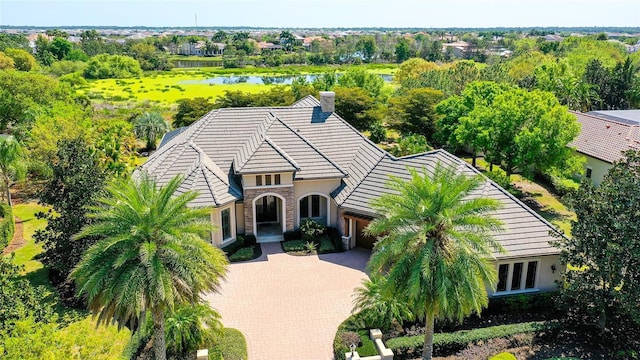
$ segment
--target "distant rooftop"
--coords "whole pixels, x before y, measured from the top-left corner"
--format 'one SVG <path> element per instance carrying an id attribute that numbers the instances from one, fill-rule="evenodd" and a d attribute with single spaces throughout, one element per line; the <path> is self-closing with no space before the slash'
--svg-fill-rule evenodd
<path id="1" fill-rule="evenodd" d="M 588 114 L 613 121 L 629 125 L 640 125 L 640 108 L 635 110 L 601 110 L 588 112 Z"/>

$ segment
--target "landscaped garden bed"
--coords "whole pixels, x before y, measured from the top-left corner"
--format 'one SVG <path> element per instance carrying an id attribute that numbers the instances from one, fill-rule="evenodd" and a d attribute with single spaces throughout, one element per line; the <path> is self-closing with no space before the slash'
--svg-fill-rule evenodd
<path id="1" fill-rule="evenodd" d="M 257 244 L 255 236 L 251 235 L 244 236 L 238 236 L 236 241 L 222 248 L 228 258 L 230 262 L 239 262 L 252 260 L 260 257 L 262 253 L 261 246 Z"/>
<path id="2" fill-rule="evenodd" d="M 308 220 L 301 223 L 300 229 L 293 231 L 288 231 L 283 234 L 284 241 L 280 242 L 284 252 L 293 255 L 301 255 L 322 254 L 338 252 L 342 251 L 341 238 L 337 229 L 332 227 L 325 227 L 312 220 Z"/>

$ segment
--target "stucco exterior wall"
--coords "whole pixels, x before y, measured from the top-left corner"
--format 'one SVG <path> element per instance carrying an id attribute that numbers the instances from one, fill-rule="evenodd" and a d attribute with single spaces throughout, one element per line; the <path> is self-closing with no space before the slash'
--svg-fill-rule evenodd
<path id="1" fill-rule="evenodd" d="M 314 194 L 317 195 L 322 195 L 326 196 L 329 203 L 329 212 L 328 216 L 329 222 L 329 226 L 337 226 L 338 212 L 337 207 L 333 199 L 330 194 L 334 190 L 339 187 L 341 182 L 340 179 L 329 179 L 327 180 L 306 180 L 294 181 L 294 189 L 293 216 L 296 229 L 299 225 L 299 200 L 305 196 Z"/>
<path id="2" fill-rule="evenodd" d="M 211 211 L 211 222 L 215 229 L 211 234 L 211 243 L 219 247 L 224 246 L 236 240 L 237 234 L 236 227 L 237 229 L 237 218 L 236 207 L 234 203 L 226 205 L 219 208 L 213 208 Z M 230 209 L 231 233 L 231 238 L 223 242 L 222 235 L 222 226 L 221 211 L 226 209 Z"/>
<path id="3" fill-rule="evenodd" d="M 602 182 L 603 178 L 613 166 L 613 164 L 588 156 L 584 156 L 587 160 L 585 163 L 584 168 L 585 174 L 588 167 L 592 169 L 591 177 L 593 184 L 597 186 Z"/>
<path id="4" fill-rule="evenodd" d="M 256 187 L 256 176 L 261 175 L 263 178 L 263 186 L 264 184 L 264 175 L 271 175 L 273 180 L 275 174 L 280 174 L 281 178 L 281 185 L 287 185 L 293 183 L 293 173 L 272 173 L 258 174 L 242 175 L 242 182 L 243 188 L 250 187 Z"/>
<path id="5" fill-rule="evenodd" d="M 245 232 L 244 210 L 244 203 L 236 203 L 235 206 L 236 230 L 235 230 L 237 234 L 244 234 Z"/>

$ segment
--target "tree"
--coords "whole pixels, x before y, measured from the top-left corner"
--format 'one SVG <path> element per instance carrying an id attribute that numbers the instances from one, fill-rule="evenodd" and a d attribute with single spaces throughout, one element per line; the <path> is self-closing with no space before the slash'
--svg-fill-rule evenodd
<path id="1" fill-rule="evenodd" d="M 15 63 L 13 59 L 9 56 L 3 52 L 0 52 L 0 70 L 11 69 L 15 68 Z"/>
<path id="2" fill-rule="evenodd" d="M 373 109 L 374 105 L 373 100 L 364 89 L 357 87 L 350 88 L 346 87 L 338 86 L 333 89 L 336 94 L 335 107 L 335 111 L 346 121 L 351 125 L 360 131 L 367 130 L 375 119 L 372 119 L 366 111 Z"/>
<path id="3" fill-rule="evenodd" d="M 93 79 L 120 78 L 128 78 L 142 75 L 142 72 L 139 62 L 135 59 L 128 56 L 101 54 L 91 58 L 87 65 L 84 74 L 86 78 Z"/>
<path id="4" fill-rule="evenodd" d="M 443 99 L 443 95 L 442 91 L 426 88 L 408 90 L 405 94 L 400 94 L 389 99 L 389 111 L 392 118 L 390 121 L 391 126 L 406 134 L 413 133 L 423 135 L 431 144 L 436 128 L 437 114 L 434 107 Z"/>
<path id="5" fill-rule="evenodd" d="M 434 324 L 436 319 L 460 320 L 474 312 L 479 313 L 488 303 L 486 285 L 496 286 L 496 271 L 491 261 L 492 251 L 501 251 L 502 247 L 490 234 L 501 229 L 503 224 L 486 213 L 500 209 L 499 201 L 485 197 L 469 197 L 486 181 L 481 175 L 471 176 L 457 173 L 454 168 L 446 168 L 438 163 L 432 175 L 423 170 L 409 169 L 410 179 L 404 180 L 392 176 L 386 186 L 390 191 L 372 202 L 372 206 L 381 215 L 368 225 L 367 230 L 370 234 L 379 236 L 368 266 L 372 274 L 382 274 L 388 279 L 382 286 L 383 292 L 400 298 L 405 301 L 415 316 L 425 322 L 425 339 L 422 359 L 432 359 Z"/>
<path id="6" fill-rule="evenodd" d="M 10 57 L 14 60 L 15 68 L 21 71 L 28 71 L 37 70 L 38 66 L 36 59 L 28 52 L 24 50 L 20 49 L 14 49 L 8 48 L 10 49 L 5 49 L 5 54 Z"/>
<path id="7" fill-rule="evenodd" d="M 401 84 L 409 80 L 417 80 L 420 76 L 422 74 L 428 71 L 433 70 L 438 68 L 438 65 L 436 63 L 430 62 L 420 58 L 412 58 L 399 65 L 398 70 L 394 75 L 394 81 Z"/>
<path id="8" fill-rule="evenodd" d="M 61 60 L 66 57 L 67 54 L 71 51 L 73 47 L 72 43 L 65 39 L 60 37 L 55 37 L 50 43 L 47 50 L 51 52 L 56 58 L 57 60 Z"/>
<path id="9" fill-rule="evenodd" d="M 87 207 L 95 205 L 105 186 L 106 175 L 100 167 L 98 158 L 85 139 L 79 137 L 70 139 L 64 139 L 59 142 L 57 151 L 51 160 L 52 176 L 45 184 L 39 195 L 40 201 L 52 207 L 52 211 L 37 214 L 38 218 L 47 219 L 47 224 L 44 229 L 36 231 L 34 237 L 37 242 L 42 244 L 44 251 L 42 261 L 50 270 L 51 279 L 61 292 L 63 300 L 68 301 L 73 300 L 73 291 L 67 293 L 66 285 L 58 286 L 64 283 L 68 275 L 80 260 L 84 252 L 95 243 L 96 238 L 85 238 L 81 240 L 73 241 L 72 236 L 91 223 L 91 219 L 86 215 Z"/>
<path id="10" fill-rule="evenodd" d="M 562 249 L 560 260 L 568 266 L 562 291 L 566 306 L 571 310 L 568 315 L 587 314 L 586 324 L 594 325 L 600 330 L 601 334 L 610 333 L 616 336 L 624 335 L 617 340 L 622 342 L 633 337 L 638 332 L 630 330 L 629 324 L 635 324 L 636 330 L 640 324 L 640 309 L 637 302 L 640 297 L 640 236 L 638 232 L 640 225 L 640 219 L 637 215 L 637 210 L 640 206 L 640 196 L 637 191 L 640 181 L 640 151 L 626 151 L 624 159 L 615 163 L 598 187 L 594 187 L 589 180 L 583 182 L 578 190 L 570 199 L 570 204 L 578 218 L 572 222 L 572 236 L 560 238 L 557 243 Z M 627 343 L 625 348 L 633 348 L 633 343 Z"/>
<path id="11" fill-rule="evenodd" d="M 362 54 L 364 62 L 370 62 L 374 60 L 377 50 L 376 42 L 374 36 L 362 36 L 358 42 L 358 49 Z"/>
<path id="12" fill-rule="evenodd" d="M 210 102 L 209 98 L 199 97 L 191 99 L 181 99 L 177 101 L 178 104 L 177 111 L 174 117 L 173 125 L 177 128 L 187 126 L 191 124 L 199 119 L 214 108 L 213 104 Z"/>
<path id="13" fill-rule="evenodd" d="M 384 86 L 384 80 L 379 75 L 371 73 L 364 69 L 349 69 L 337 79 L 337 83 L 341 86 L 348 87 L 358 87 L 363 89 L 373 98 L 378 98 L 381 94 L 382 89 Z"/>
<path id="14" fill-rule="evenodd" d="M 407 40 L 405 39 L 401 39 L 397 44 L 395 48 L 395 53 L 396 61 L 397 63 L 401 63 L 409 59 L 412 55 L 411 56 L 411 51 Z"/>
<path id="15" fill-rule="evenodd" d="M 134 133 L 138 139 L 146 140 L 146 150 L 155 150 L 158 141 L 160 137 L 170 130 L 170 126 L 160 113 L 156 112 L 146 112 L 134 121 Z"/>
<path id="16" fill-rule="evenodd" d="M 369 328 L 380 328 L 384 330 L 390 329 L 394 323 L 401 324 L 406 320 L 413 320 L 414 317 L 408 305 L 400 298 L 384 292 L 383 288 L 387 279 L 383 276 L 379 274 L 372 274 L 371 279 L 367 279 L 363 280 L 361 286 L 355 289 L 354 294 L 354 304 L 353 313 L 358 313 L 358 318 L 364 321 L 364 325 Z"/>
<path id="17" fill-rule="evenodd" d="M 423 135 L 413 134 L 408 134 L 400 138 L 397 143 L 397 147 L 391 148 L 390 151 L 393 155 L 399 157 L 421 153 L 433 149 L 429 145 L 426 139 Z"/>
<path id="18" fill-rule="evenodd" d="M 0 175 L 2 178 L 2 184 L 4 192 L 4 199 L 11 208 L 12 204 L 10 188 L 14 181 L 18 180 L 24 177 L 25 168 L 24 164 L 22 147 L 14 137 L 10 135 L 4 135 L 0 137 Z"/>
<path id="19" fill-rule="evenodd" d="M 223 252 L 206 241 L 212 229 L 210 218 L 210 209 L 192 208 L 186 206 L 197 197 L 197 193 L 189 191 L 175 196 L 182 180 L 177 176 L 162 187 L 144 173 L 138 178 L 112 181 L 107 187 L 109 195 L 98 200 L 100 204 L 91 216 L 96 222 L 86 227 L 76 235 L 75 240 L 96 236 L 102 238 L 89 249 L 71 274 L 78 287 L 78 294 L 86 298 L 89 310 L 98 316 L 98 323 L 117 322 L 119 326 L 134 325 L 141 322 L 145 313 L 150 313 L 153 320 L 153 344 L 155 359 L 166 360 L 165 332 L 165 314 L 184 304 L 195 304 L 201 301 L 202 292 L 218 291 L 226 272 L 227 260 Z"/>

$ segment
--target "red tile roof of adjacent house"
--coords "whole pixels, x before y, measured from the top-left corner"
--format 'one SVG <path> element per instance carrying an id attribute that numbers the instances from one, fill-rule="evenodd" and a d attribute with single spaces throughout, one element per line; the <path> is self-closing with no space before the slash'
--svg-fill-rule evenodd
<path id="1" fill-rule="evenodd" d="M 640 126 L 618 122 L 594 115 L 570 111 L 576 116 L 578 121 L 581 125 L 581 131 L 577 138 L 569 145 L 575 147 L 578 152 L 607 162 L 612 163 L 622 158 L 622 152 L 631 149 L 640 149 Z"/>

